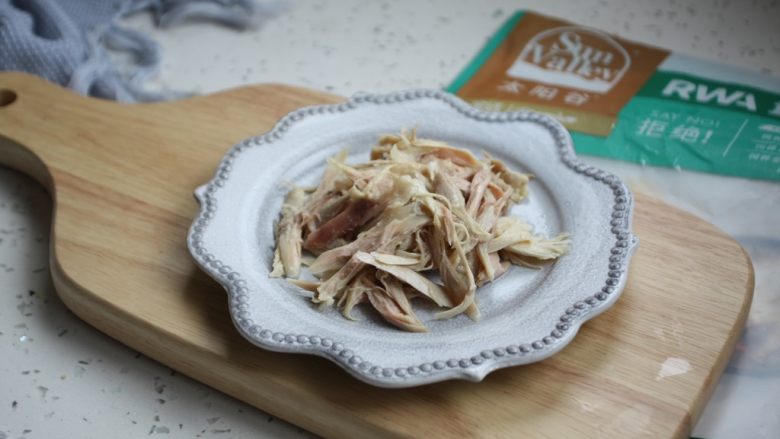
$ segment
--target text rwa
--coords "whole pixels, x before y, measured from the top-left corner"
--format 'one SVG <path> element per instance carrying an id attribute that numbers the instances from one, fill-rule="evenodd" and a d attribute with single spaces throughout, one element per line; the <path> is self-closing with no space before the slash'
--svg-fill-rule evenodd
<path id="1" fill-rule="evenodd" d="M 686 101 L 693 101 L 705 104 L 713 104 L 725 107 L 741 107 L 753 112 L 757 111 L 756 100 L 754 95 L 741 90 L 729 90 L 725 87 L 711 87 L 705 84 L 697 84 L 688 80 L 678 79 L 671 79 L 662 91 L 662 95 L 668 97 L 676 97 Z"/>

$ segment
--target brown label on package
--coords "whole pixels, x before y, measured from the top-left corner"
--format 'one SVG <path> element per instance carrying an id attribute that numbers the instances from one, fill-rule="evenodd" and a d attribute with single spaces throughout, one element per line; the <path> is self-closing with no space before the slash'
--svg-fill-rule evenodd
<path id="1" fill-rule="evenodd" d="M 616 38 L 594 29 L 573 25 L 564 21 L 526 12 L 475 73 L 456 93 L 481 108 L 493 110 L 513 110 L 528 108 L 547 113 L 557 118 L 567 127 L 585 133 L 600 135 L 609 134 L 618 113 L 655 71 L 657 66 L 668 55 L 667 51 Z"/>

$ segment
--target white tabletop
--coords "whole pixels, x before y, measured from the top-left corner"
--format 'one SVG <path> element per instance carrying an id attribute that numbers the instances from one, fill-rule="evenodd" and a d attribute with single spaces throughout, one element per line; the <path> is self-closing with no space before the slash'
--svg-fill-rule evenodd
<path id="1" fill-rule="evenodd" d="M 51 204 L 47 193 L 31 179 L 0 166 L 0 358 L 0 439 L 68 437 L 90 438 L 131 437 L 162 434 L 175 437 L 304 437 L 312 435 L 181 375 L 98 332 L 71 314 L 57 297 L 48 274 L 48 241 Z M 506 18 L 520 6 L 514 1 L 404 1 L 372 2 L 347 0 L 339 1 L 296 1 L 254 30 L 238 32 L 207 23 L 193 23 L 166 30 L 155 29 L 148 14 L 126 19 L 126 26 L 147 32 L 162 45 L 165 61 L 153 87 L 205 93 L 250 83 L 279 82 L 349 95 L 359 91 L 381 92 L 409 88 L 440 88 L 448 84 Z M 753 257 L 756 271 L 756 289 L 749 324 L 759 330 L 749 332 L 749 344 L 757 349 L 729 366 L 693 434 L 709 438 L 776 438 L 780 432 L 780 345 L 778 327 L 780 320 L 780 229 L 780 184 L 657 168 L 584 157 L 588 161 L 622 176 L 636 190 L 655 195 L 711 221 L 737 238 Z M 586 24 L 633 40 L 780 76 L 780 5 L 776 2 L 664 2 L 605 0 L 569 1 L 523 1 L 524 8 Z M 775 370 L 755 372 L 750 361 L 768 359 Z"/>

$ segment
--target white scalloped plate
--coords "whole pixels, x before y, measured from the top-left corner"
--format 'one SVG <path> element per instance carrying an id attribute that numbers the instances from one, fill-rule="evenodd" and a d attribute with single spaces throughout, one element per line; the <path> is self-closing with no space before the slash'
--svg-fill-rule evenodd
<path id="1" fill-rule="evenodd" d="M 407 387 L 456 378 L 478 381 L 495 369 L 539 361 L 558 352 L 573 339 L 580 325 L 615 303 L 625 284 L 628 263 L 637 241 L 630 228 L 633 203 L 630 192 L 618 178 L 577 161 L 568 132 L 552 118 L 534 112 L 494 113 L 480 111 L 444 92 L 423 90 L 384 95 L 359 95 L 342 104 L 310 107 L 286 115 L 269 133 L 249 139 L 233 147 L 220 164 L 213 180 L 195 191 L 202 208 L 189 233 L 188 246 L 198 264 L 229 291 L 230 312 L 239 332 L 257 346 L 275 351 L 312 354 L 328 358 L 359 379 L 382 387 Z M 549 234 L 566 231 L 572 235 L 571 252 L 540 271 L 516 266 L 495 282 L 478 289 L 477 297 L 483 320 L 477 323 L 463 316 L 448 320 L 434 320 L 430 310 L 422 310 L 420 316 L 429 328 L 429 333 L 405 333 L 387 324 L 366 308 L 355 310 L 361 321 L 347 321 L 334 309 L 321 311 L 285 280 L 269 278 L 274 244 L 273 227 L 290 182 L 303 185 L 317 184 L 327 158 L 348 146 L 351 162 L 367 161 L 370 148 L 380 134 L 395 132 L 417 126 L 419 136 L 442 140 L 477 153 L 485 151 L 516 169 L 536 176 L 530 186 L 530 198 L 511 211 L 530 221 L 537 231 Z"/>

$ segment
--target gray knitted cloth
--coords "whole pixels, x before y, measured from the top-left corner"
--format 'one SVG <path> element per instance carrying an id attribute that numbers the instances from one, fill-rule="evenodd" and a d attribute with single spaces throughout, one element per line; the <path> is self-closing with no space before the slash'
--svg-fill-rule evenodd
<path id="1" fill-rule="evenodd" d="M 257 3 L 253 0 L 0 0 L 0 70 L 24 71 L 38 75 L 83 94 L 128 102 L 155 100 L 176 96 L 171 93 L 152 93 L 144 91 L 141 86 L 144 80 L 157 71 L 162 56 L 156 43 L 141 33 L 121 27 L 117 22 L 122 17 L 142 11 L 152 11 L 158 26 L 165 27 L 186 20 L 201 19 L 215 21 L 241 30 L 256 22 L 255 18 L 260 15 L 270 15 L 278 9 L 279 3 Z M 135 64 L 130 68 L 119 69 L 112 61 L 109 55 L 110 50 L 130 52 Z"/>

